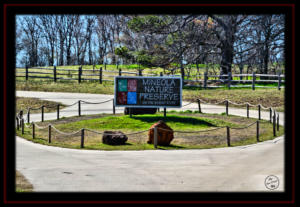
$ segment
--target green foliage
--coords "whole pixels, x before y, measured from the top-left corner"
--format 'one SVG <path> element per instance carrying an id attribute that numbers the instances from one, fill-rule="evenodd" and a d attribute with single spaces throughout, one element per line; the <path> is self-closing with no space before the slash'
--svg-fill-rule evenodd
<path id="1" fill-rule="evenodd" d="M 119 47 L 115 49 L 115 54 L 121 57 L 122 58 L 124 58 L 128 60 L 128 59 L 132 59 L 133 57 L 130 53 L 129 49 L 127 47 L 123 46 L 121 47 Z"/>
<path id="2" fill-rule="evenodd" d="M 152 59 L 150 55 L 149 56 L 145 50 L 141 50 L 143 51 L 139 51 L 135 54 L 137 55 L 136 59 L 138 63 L 144 66 L 146 66 L 151 67 L 152 65 Z"/>
<path id="3" fill-rule="evenodd" d="M 159 30 L 164 28 L 168 23 L 168 18 L 165 18 L 154 15 L 148 15 L 144 16 L 134 17 L 132 20 L 128 21 L 128 27 L 135 32 L 141 32 L 147 29 L 151 28 L 151 30 Z"/>

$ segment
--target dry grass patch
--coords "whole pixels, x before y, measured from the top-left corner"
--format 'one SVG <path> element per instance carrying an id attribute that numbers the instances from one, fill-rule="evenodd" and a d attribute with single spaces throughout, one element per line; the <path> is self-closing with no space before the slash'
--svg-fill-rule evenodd
<path id="1" fill-rule="evenodd" d="M 18 171 L 16 171 L 16 192 L 31 192 L 33 191 L 33 187 L 31 183 Z"/>

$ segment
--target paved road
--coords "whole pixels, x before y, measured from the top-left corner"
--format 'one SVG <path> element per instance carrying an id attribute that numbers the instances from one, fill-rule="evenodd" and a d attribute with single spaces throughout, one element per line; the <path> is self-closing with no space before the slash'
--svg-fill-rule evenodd
<path id="1" fill-rule="evenodd" d="M 284 136 L 269 141 L 247 146 L 214 149 L 196 150 L 170 150 L 166 151 L 160 150 L 134 151 L 100 151 L 67 149 L 36 144 L 17 137 L 17 169 L 24 174 L 33 185 L 35 191 L 154 191 L 223 191 L 227 192 L 238 191 L 269 191 L 264 184 L 265 178 L 269 175 L 275 175 L 280 179 L 279 188 L 273 191 L 284 191 Z M 24 92 L 18 91 L 16 95 L 26 97 L 36 97 L 48 100 L 57 101 L 67 104 L 71 104 L 79 100 L 98 102 L 110 99 L 112 96 L 107 95 L 68 93 Z M 82 107 L 82 114 L 103 113 L 111 113 L 112 103 L 108 102 L 95 110 L 95 105 L 87 105 Z M 224 106 L 202 105 L 203 112 L 221 113 L 225 111 Z M 77 107 L 66 108 L 63 116 L 77 115 Z M 246 115 L 245 109 L 239 109 L 229 108 L 230 114 L 241 115 Z M 45 114 L 45 119 L 56 119 L 56 113 Z M 40 121 L 40 115 L 32 115 L 31 120 Z M 262 118 L 269 119 L 269 113 L 262 112 Z M 250 111 L 250 116 L 257 117 L 257 111 Z M 191 104 L 185 108 L 196 109 L 197 105 Z M 283 125 L 284 114 L 280 113 L 280 121 Z M 116 111 L 122 112 L 121 108 Z"/>

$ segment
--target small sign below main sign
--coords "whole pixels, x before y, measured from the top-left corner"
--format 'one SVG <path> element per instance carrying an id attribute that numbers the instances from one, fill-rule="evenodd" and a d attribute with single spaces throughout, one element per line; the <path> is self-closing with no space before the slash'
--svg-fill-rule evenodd
<path id="1" fill-rule="evenodd" d="M 172 108 L 180 108 L 182 105 L 182 82 L 181 77 L 136 77 L 116 76 L 115 79 L 115 96 L 114 103 L 116 107 L 132 107 L 155 108 L 161 107 Z"/>

